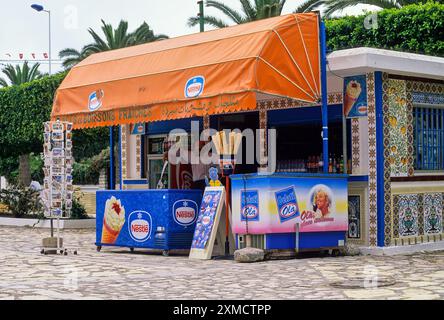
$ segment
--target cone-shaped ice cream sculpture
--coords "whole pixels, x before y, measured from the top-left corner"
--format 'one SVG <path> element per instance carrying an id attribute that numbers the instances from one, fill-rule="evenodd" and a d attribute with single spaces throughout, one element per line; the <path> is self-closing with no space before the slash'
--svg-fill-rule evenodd
<path id="1" fill-rule="evenodd" d="M 113 196 L 106 201 L 103 222 L 102 232 L 101 243 L 108 244 L 114 244 L 116 241 L 123 226 L 125 222 L 125 210 L 120 201 Z"/>
<path id="2" fill-rule="evenodd" d="M 345 92 L 343 104 L 344 106 L 344 116 L 348 116 L 350 112 L 357 100 L 361 93 L 361 85 L 357 81 L 353 80 L 347 84 Z"/>
<path id="3" fill-rule="evenodd" d="M 215 146 L 216 150 L 220 157 L 221 165 L 224 175 L 230 175 L 234 171 L 235 159 L 236 154 L 238 153 L 242 138 L 242 133 L 234 131 L 228 134 L 223 130 L 218 132 L 212 136 L 212 140 Z"/>

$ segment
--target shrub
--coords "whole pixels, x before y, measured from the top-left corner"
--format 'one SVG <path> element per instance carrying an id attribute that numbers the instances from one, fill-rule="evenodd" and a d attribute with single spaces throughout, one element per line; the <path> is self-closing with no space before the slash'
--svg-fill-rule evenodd
<path id="1" fill-rule="evenodd" d="M 71 214 L 70 218 L 73 219 L 85 219 L 89 218 L 89 217 L 86 212 L 85 207 L 80 203 L 78 198 L 75 195 L 73 198 Z"/>
<path id="2" fill-rule="evenodd" d="M 43 206 L 40 200 L 40 192 L 32 190 L 29 188 L 23 188 L 13 185 L 9 188 L 0 190 L 0 203 L 4 204 L 4 209 L 10 214 L 18 218 L 26 216 L 36 216 L 43 217 Z"/>

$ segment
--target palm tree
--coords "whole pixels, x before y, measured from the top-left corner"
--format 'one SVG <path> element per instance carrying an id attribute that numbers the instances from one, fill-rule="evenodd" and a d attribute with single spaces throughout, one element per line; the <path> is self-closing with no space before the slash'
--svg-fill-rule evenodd
<path id="1" fill-rule="evenodd" d="M 154 33 L 146 22 L 142 24 L 133 32 L 128 32 L 128 21 L 121 20 L 117 28 L 113 29 L 112 25 L 107 23 L 101 19 L 102 25 L 101 29 L 104 35 L 104 39 L 100 36 L 91 28 L 87 29 L 94 41 L 94 42 L 85 46 L 79 51 L 72 48 L 68 48 L 61 51 L 60 50 L 59 57 L 63 59 L 64 57 L 63 65 L 65 68 L 69 68 L 81 61 L 91 54 L 111 50 L 127 47 L 168 38 L 168 36 L 162 34 L 156 35 Z"/>
<path id="2" fill-rule="evenodd" d="M 9 81 L 10 85 L 17 85 L 25 83 L 42 77 L 42 75 L 39 71 L 40 64 L 38 63 L 35 64 L 30 68 L 26 60 L 23 65 L 24 66 L 17 65 L 14 67 L 13 65 L 9 64 L 4 67 L 2 71 L 6 76 Z M 4 87 L 8 87 L 8 83 L 5 78 L 0 78 L 0 86 Z"/>
<path id="3" fill-rule="evenodd" d="M 241 13 L 219 1 L 211 0 L 206 1 L 206 6 L 215 8 L 225 14 L 230 20 L 236 24 L 240 24 L 258 20 L 281 15 L 283 7 L 286 1 L 287 0 L 255 0 L 253 4 L 250 0 L 240 0 L 242 11 Z M 205 15 L 204 18 L 204 23 L 218 28 L 223 28 L 228 26 L 228 23 L 220 19 L 213 16 Z M 196 26 L 199 22 L 199 18 L 195 17 L 190 17 L 188 21 L 188 26 Z"/>

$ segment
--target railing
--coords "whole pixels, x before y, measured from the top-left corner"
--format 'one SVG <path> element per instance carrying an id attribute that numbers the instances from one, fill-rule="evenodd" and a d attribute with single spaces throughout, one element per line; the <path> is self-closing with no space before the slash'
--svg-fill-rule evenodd
<path id="1" fill-rule="evenodd" d="M 444 170 L 444 108 L 437 108 L 415 107 L 414 110 L 414 119 L 413 123 L 414 127 L 414 149 L 415 153 L 414 170 Z"/>

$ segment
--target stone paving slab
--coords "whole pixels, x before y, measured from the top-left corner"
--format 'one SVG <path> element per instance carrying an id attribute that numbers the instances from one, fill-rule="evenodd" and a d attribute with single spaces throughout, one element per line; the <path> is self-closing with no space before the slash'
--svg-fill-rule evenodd
<path id="1" fill-rule="evenodd" d="M 0 227 L 0 299 L 77 299 L 81 300 L 96 299 L 295 299 L 440 299 L 444 299 L 444 252 L 425 253 L 396 256 L 313 257 L 288 260 L 276 260 L 250 264 L 242 264 L 229 260 L 211 260 L 207 261 L 191 260 L 184 254 L 167 257 L 145 250 L 137 250 L 135 254 L 124 248 L 103 248 L 101 252 L 96 252 L 94 230 L 64 230 L 63 235 L 66 247 L 78 250 L 79 255 L 57 256 L 40 254 L 41 239 L 48 236 L 48 230 Z M 348 284 L 357 280 L 360 285 L 356 288 L 332 286 L 333 281 Z M 377 279 L 393 279 L 395 284 L 385 287 L 377 287 Z"/>

